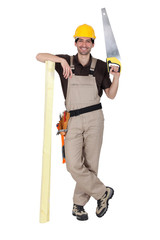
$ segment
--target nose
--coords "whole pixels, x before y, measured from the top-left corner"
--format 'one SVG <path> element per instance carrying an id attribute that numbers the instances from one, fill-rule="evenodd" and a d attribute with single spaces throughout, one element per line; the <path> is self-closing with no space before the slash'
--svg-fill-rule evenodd
<path id="1" fill-rule="evenodd" d="M 86 42 L 84 41 L 82 44 L 83 48 L 84 47 L 86 46 Z"/>

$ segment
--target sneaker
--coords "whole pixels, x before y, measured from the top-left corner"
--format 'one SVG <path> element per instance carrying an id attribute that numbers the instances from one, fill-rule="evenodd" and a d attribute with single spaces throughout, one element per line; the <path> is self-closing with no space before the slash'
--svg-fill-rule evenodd
<path id="1" fill-rule="evenodd" d="M 78 220 L 83 220 L 81 221 L 85 220 L 88 220 L 88 215 L 85 211 L 83 207 L 83 206 L 78 205 L 74 204 L 73 206 L 72 215 L 77 217 Z"/>
<path id="2" fill-rule="evenodd" d="M 104 215 L 107 211 L 109 203 L 108 203 L 111 198 L 112 198 L 114 194 L 114 190 L 112 188 L 108 187 L 106 187 L 106 191 L 104 195 L 97 201 L 97 206 L 96 213 L 97 217 L 101 217 L 104 216 Z"/>

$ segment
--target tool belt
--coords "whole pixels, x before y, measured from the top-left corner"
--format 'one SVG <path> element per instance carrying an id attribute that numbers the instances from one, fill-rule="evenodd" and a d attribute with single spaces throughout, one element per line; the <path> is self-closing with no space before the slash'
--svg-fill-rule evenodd
<path id="1" fill-rule="evenodd" d="M 72 117 L 80 115 L 85 113 L 90 112 L 97 110 L 102 109 L 102 106 L 100 102 L 99 104 L 93 105 L 83 108 L 75 110 L 72 110 L 68 113 L 70 113 L 70 117 Z"/>
<path id="2" fill-rule="evenodd" d="M 60 116 L 60 120 L 58 124 L 56 125 L 58 130 L 57 135 L 63 132 L 63 135 L 66 135 L 66 133 L 68 129 L 67 129 L 69 118 L 72 117 L 80 115 L 85 113 L 90 112 L 97 110 L 102 109 L 102 106 L 100 102 L 99 104 L 93 105 L 83 108 L 75 110 L 71 110 L 70 112 L 64 111 Z"/>

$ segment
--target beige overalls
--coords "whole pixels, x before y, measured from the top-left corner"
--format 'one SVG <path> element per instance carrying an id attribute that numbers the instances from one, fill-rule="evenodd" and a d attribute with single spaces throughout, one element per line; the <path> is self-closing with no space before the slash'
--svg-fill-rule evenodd
<path id="1" fill-rule="evenodd" d="M 97 177 L 99 158 L 102 143 L 104 123 L 104 118 L 103 113 L 101 109 L 95 111 L 89 112 L 76 116 L 70 118 L 68 124 L 68 131 L 65 138 L 65 148 L 66 162 L 67 170 L 69 171 L 76 182 L 76 185 L 74 193 L 73 201 L 75 204 L 84 206 L 88 201 L 91 195 L 97 200 L 101 198 L 106 191 L 106 187 Z M 73 74 L 72 78 L 68 78 L 68 84 L 66 102 L 65 102 L 67 111 L 78 109 L 97 104 L 100 102 L 100 98 L 98 94 L 98 91 L 95 78 L 93 75 L 84 76 L 80 76 Z M 90 70 L 94 71 L 96 64 L 96 59 L 92 58 L 92 61 Z M 71 57 L 71 69 L 74 70 L 73 57 Z"/>

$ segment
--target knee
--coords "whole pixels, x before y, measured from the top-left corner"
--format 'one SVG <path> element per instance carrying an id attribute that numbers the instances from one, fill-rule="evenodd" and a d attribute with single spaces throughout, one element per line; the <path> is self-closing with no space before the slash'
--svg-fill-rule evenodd
<path id="1" fill-rule="evenodd" d="M 66 168 L 69 173 L 73 172 L 72 171 L 72 167 L 68 160 L 66 158 Z"/>
<path id="2" fill-rule="evenodd" d="M 81 171 L 81 170 L 83 167 L 81 163 L 77 163 L 76 161 L 72 161 L 68 159 L 66 159 L 66 167 L 68 172 L 73 176 L 78 176 Z"/>
<path id="3" fill-rule="evenodd" d="M 66 167 L 68 172 L 72 174 L 75 172 L 76 172 L 76 165 L 71 161 L 67 159 L 66 160 Z"/>

